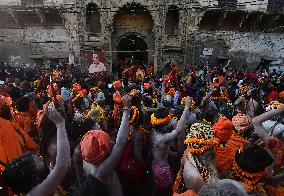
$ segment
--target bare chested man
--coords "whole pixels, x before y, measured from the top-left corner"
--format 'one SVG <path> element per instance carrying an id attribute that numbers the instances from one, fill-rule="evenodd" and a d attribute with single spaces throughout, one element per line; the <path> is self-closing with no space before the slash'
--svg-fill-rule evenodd
<path id="1" fill-rule="evenodd" d="M 171 169 L 168 163 L 168 157 L 170 150 L 170 145 L 173 140 L 178 137 L 178 136 L 182 131 L 185 127 L 188 120 L 194 118 L 194 115 L 190 113 L 189 107 L 192 101 L 190 98 L 185 98 L 185 107 L 182 115 L 179 121 L 176 120 L 168 109 L 164 108 L 159 108 L 151 117 L 151 123 L 154 128 L 152 135 L 152 142 L 153 160 L 152 165 L 153 179 L 155 188 L 163 190 L 167 190 L 169 188 L 173 185 L 173 178 L 172 174 Z"/>

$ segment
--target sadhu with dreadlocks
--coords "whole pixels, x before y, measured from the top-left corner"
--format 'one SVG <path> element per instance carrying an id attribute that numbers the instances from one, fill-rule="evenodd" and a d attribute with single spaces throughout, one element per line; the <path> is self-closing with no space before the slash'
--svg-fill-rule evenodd
<path id="1" fill-rule="evenodd" d="M 152 147 L 153 155 L 153 160 L 151 165 L 153 176 L 153 181 L 156 191 L 169 192 L 174 182 L 172 171 L 170 166 L 168 163 L 168 157 L 170 149 L 170 145 L 172 141 L 180 135 L 184 129 L 188 120 L 188 116 L 190 113 L 190 108 L 192 101 L 188 96 L 184 101 L 185 107 L 183 113 L 179 121 L 174 118 L 172 113 L 166 108 L 159 108 L 156 112 L 151 115 L 151 122 L 153 129 L 151 136 Z"/>

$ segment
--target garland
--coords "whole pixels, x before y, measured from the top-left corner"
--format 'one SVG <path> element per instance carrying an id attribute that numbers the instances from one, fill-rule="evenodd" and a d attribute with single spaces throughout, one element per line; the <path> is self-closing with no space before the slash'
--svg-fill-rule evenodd
<path id="1" fill-rule="evenodd" d="M 99 103 L 95 101 L 92 103 L 96 106 L 95 107 L 90 109 L 87 115 L 87 117 L 91 117 L 92 111 L 94 110 L 98 110 L 99 112 L 99 116 L 97 118 L 97 122 L 102 122 L 103 119 L 105 119 L 105 110 L 98 104 Z"/>
<path id="2" fill-rule="evenodd" d="M 264 188 L 265 189 L 267 194 L 270 196 L 280 196 L 284 195 L 284 188 L 280 186 L 281 187 L 275 187 L 271 185 L 265 185 Z"/>
<path id="3" fill-rule="evenodd" d="M 206 139 L 191 138 L 187 138 L 184 142 L 187 146 L 188 144 L 187 150 L 189 153 L 196 154 L 201 154 L 206 151 L 210 148 L 214 146 L 217 146 L 219 144 L 219 140 L 218 138 L 214 138 L 205 140 Z M 199 148 L 195 149 L 197 148 L 190 147 L 190 145 L 188 145 L 193 143 L 196 143 L 204 145 L 203 147 Z"/>
<path id="4" fill-rule="evenodd" d="M 74 107 L 76 106 L 74 104 L 75 102 L 76 101 L 80 98 L 84 98 L 84 96 L 80 93 L 78 94 L 73 98 L 71 102 L 72 102 Z"/>
<path id="5" fill-rule="evenodd" d="M 240 92 L 240 94 L 246 94 L 244 93 L 248 92 L 249 88 L 250 88 L 248 84 L 245 84 L 241 86 L 239 90 Z"/>
<path id="6" fill-rule="evenodd" d="M 131 119 L 129 120 L 129 124 L 132 125 L 133 125 L 135 120 L 136 120 L 137 115 L 139 115 L 139 111 L 137 107 L 136 106 L 132 106 L 131 109 L 133 110 L 133 114 Z"/>
<path id="7" fill-rule="evenodd" d="M 259 186 L 258 188 L 257 185 L 261 178 L 265 177 L 267 172 L 263 171 L 255 173 L 250 173 L 243 170 L 239 167 L 235 161 L 233 163 L 233 169 L 234 173 L 237 177 L 241 179 L 241 181 L 245 184 L 245 188 L 248 192 L 257 191 L 259 190 Z"/>
<path id="8" fill-rule="evenodd" d="M 155 126 L 165 125 L 166 124 L 172 119 L 173 115 L 171 112 L 164 118 L 159 119 L 157 117 L 156 119 L 154 112 L 151 116 L 151 124 Z"/>

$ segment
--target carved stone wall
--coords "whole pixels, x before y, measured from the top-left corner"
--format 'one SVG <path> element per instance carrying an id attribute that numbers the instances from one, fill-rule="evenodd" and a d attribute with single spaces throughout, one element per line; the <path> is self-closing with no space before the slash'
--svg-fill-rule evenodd
<path id="1" fill-rule="evenodd" d="M 149 60 L 154 59 L 155 70 L 160 69 L 167 63 L 171 61 L 182 66 L 194 65 L 199 57 L 202 49 L 207 45 L 205 37 L 214 34 L 213 39 L 217 39 L 222 38 L 221 33 L 217 33 L 212 31 L 199 28 L 203 16 L 209 10 L 215 10 L 218 5 L 218 0 L 202 0 L 198 1 L 186 0 L 87 0 L 43 0 L 43 6 L 34 14 L 40 17 L 41 9 L 49 9 L 49 7 L 55 7 L 60 11 L 65 23 L 59 27 L 54 27 L 46 28 L 43 24 L 43 27 L 27 27 L 15 29 L 11 27 L 7 29 L 0 28 L 0 37 L 8 38 L 17 42 L 20 36 L 11 36 L 11 31 L 20 35 L 24 32 L 28 35 L 32 35 L 36 30 L 43 33 L 38 33 L 40 43 L 32 48 L 56 54 L 59 48 L 63 48 L 65 57 L 68 58 L 68 54 L 73 53 L 78 64 L 82 65 L 82 68 L 87 68 L 85 60 L 85 53 L 87 50 L 98 49 L 103 51 L 106 66 L 111 74 L 112 63 L 116 63 L 116 54 L 117 46 L 122 37 L 131 34 L 137 35 L 143 38 L 149 49 Z M 124 27 L 118 30 L 114 28 L 115 18 L 122 7 L 128 3 L 135 3 L 144 7 L 148 11 L 151 18 L 151 28 L 142 29 L 134 25 L 135 28 L 128 28 L 129 24 L 126 22 Z M 98 6 L 98 10 L 100 14 L 101 29 L 101 33 L 91 34 L 86 29 L 86 8 L 88 3 L 94 3 Z M 179 13 L 179 24 L 178 33 L 174 35 L 165 35 L 166 17 L 168 9 L 172 5 L 177 6 Z M 239 12 L 251 10 L 265 11 L 266 9 L 268 0 L 257 0 L 258 5 L 253 7 L 249 5 L 242 6 L 245 0 L 238 0 L 238 6 Z M 237 44 L 230 38 L 234 38 L 241 33 L 236 32 L 227 32 L 224 43 L 225 51 L 233 51 L 236 55 L 239 46 L 234 48 L 232 44 Z M 2 8 L 0 15 L 7 14 L 3 6 L 11 7 L 11 9 L 21 8 L 20 4 L 20 0 L 0 0 L 0 8 Z M 255 13 L 248 13 L 244 16 L 245 21 L 249 21 L 249 16 L 253 17 Z M 226 16 L 226 13 L 217 9 L 220 15 Z M 25 38 L 25 44 L 35 43 Z M 15 18 L 13 10 L 10 19 Z M 55 43 L 44 43 L 52 40 Z M 279 20 L 277 16 L 272 19 Z M 226 17 L 222 17 L 219 23 Z M 18 25 L 16 19 L 14 25 Z M 215 45 L 211 43 L 210 47 Z M 48 38 L 53 36 L 53 39 Z M 267 47 L 270 47 L 268 42 Z"/>

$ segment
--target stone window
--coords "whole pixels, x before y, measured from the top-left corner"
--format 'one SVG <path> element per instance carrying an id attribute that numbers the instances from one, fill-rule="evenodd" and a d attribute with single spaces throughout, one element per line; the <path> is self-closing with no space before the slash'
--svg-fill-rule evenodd
<path id="1" fill-rule="evenodd" d="M 86 13 L 86 22 L 87 32 L 92 33 L 101 33 L 100 13 L 97 5 L 93 3 L 89 3 L 87 6 Z"/>
<path id="2" fill-rule="evenodd" d="M 178 34 L 179 28 L 179 11 L 177 7 L 175 6 L 170 6 L 168 9 L 166 16 L 166 20 L 165 29 L 166 34 L 171 35 Z"/>
<path id="3" fill-rule="evenodd" d="M 238 0 L 218 0 L 218 3 L 219 7 L 223 8 L 232 9 L 236 9 L 237 7 Z"/>
<path id="4" fill-rule="evenodd" d="M 21 5 L 33 6 L 38 5 L 43 5 L 43 0 L 21 0 Z"/>
<path id="5" fill-rule="evenodd" d="M 273 13 L 280 13 L 282 12 L 283 14 L 284 10 L 284 1 L 282 0 L 268 0 L 268 12 Z"/>

